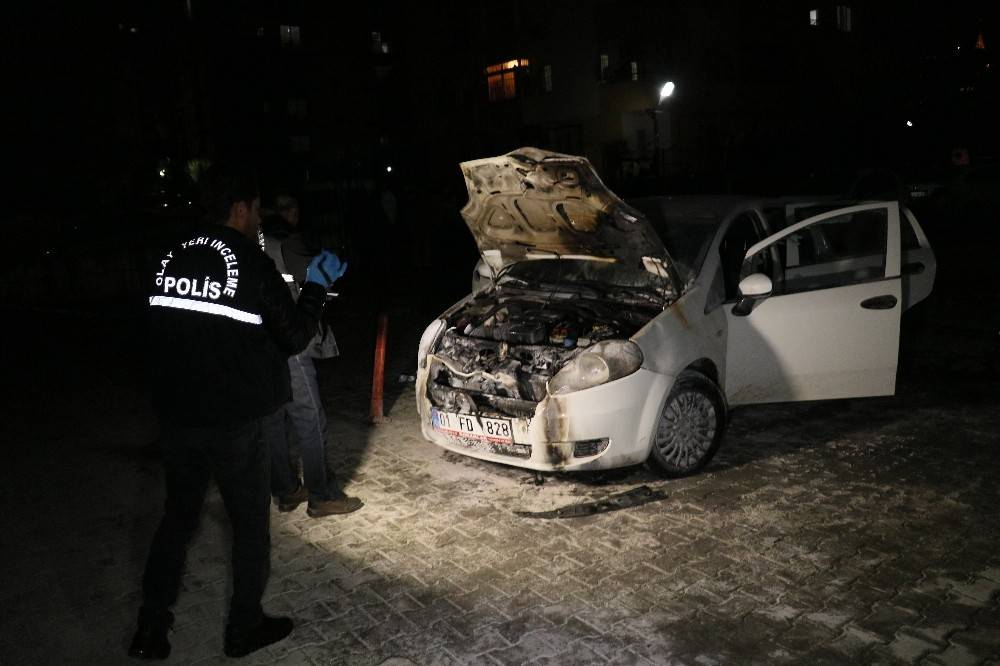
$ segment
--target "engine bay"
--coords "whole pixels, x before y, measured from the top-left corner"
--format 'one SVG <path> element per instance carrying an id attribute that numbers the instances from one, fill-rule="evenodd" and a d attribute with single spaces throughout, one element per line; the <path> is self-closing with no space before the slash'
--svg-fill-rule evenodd
<path id="1" fill-rule="evenodd" d="M 429 397 L 438 408 L 448 411 L 494 413 L 521 416 L 533 416 L 535 405 L 545 397 L 547 381 L 567 363 L 588 347 L 603 340 L 629 338 L 656 314 L 648 309 L 623 307 L 620 303 L 576 297 L 549 298 L 541 294 L 519 293 L 508 296 L 493 292 L 480 295 L 448 317 L 445 330 L 433 351 L 437 362 L 432 366 L 428 384 Z"/>

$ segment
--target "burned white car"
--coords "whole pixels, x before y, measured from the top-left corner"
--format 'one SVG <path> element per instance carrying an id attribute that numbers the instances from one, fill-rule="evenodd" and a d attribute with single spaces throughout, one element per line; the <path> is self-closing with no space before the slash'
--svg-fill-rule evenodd
<path id="1" fill-rule="evenodd" d="M 913 214 L 891 201 L 865 203 L 723 197 L 654 197 L 625 203 L 608 190 L 585 159 L 525 147 L 506 155 L 461 164 L 470 198 L 462 213 L 479 246 L 484 284 L 428 326 L 419 344 L 416 395 L 424 437 L 446 449 L 474 457 L 536 470 L 595 470 L 648 462 L 669 476 L 687 475 L 705 467 L 719 447 L 731 405 L 883 395 L 894 393 L 901 312 L 931 293 L 936 268 L 933 254 Z"/>

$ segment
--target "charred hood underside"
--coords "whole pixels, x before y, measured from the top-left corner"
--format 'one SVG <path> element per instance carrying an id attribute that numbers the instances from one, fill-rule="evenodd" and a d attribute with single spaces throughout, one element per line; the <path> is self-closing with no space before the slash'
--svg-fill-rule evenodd
<path id="1" fill-rule="evenodd" d="M 586 158 L 525 147 L 502 156 L 466 162 L 461 165 L 470 198 L 461 212 L 486 262 L 493 270 L 537 256 L 565 257 L 580 256 L 616 263 L 624 269 L 635 272 L 634 284 L 647 284 L 676 297 L 681 287 L 676 271 L 664 245 L 642 213 L 627 205 L 605 186 Z"/>

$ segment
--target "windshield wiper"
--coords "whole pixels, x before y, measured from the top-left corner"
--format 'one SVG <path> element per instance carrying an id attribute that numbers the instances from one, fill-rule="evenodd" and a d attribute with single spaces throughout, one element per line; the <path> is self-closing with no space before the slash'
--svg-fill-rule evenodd
<path id="1" fill-rule="evenodd" d="M 564 283 L 558 282 L 532 281 L 508 275 L 498 285 L 502 287 L 509 287 L 554 293 L 563 292 L 586 295 L 596 298 L 605 297 L 604 291 L 595 288 L 600 284 L 583 284 L 576 282 L 568 282 Z"/>
<path id="2" fill-rule="evenodd" d="M 663 307 L 667 303 L 668 299 L 665 295 L 653 289 L 643 288 L 631 288 L 616 292 L 610 294 L 616 299 L 641 301 L 645 305 L 651 305 L 657 307 Z"/>
<path id="3" fill-rule="evenodd" d="M 602 298 L 606 297 L 603 291 L 598 290 L 595 285 L 589 285 L 574 281 L 570 283 L 556 283 L 538 282 L 538 288 L 555 293 L 562 291 L 585 295 L 596 298 Z"/>
<path id="4" fill-rule="evenodd" d="M 583 286 L 594 290 L 600 298 L 611 299 L 635 297 L 661 306 L 664 302 L 665 298 L 664 294 L 652 287 L 610 284 L 596 281 L 584 280 L 575 280 L 572 284 L 576 286 Z"/>
<path id="5" fill-rule="evenodd" d="M 582 281 L 576 280 L 566 283 L 556 283 L 539 281 L 535 282 L 507 275 L 499 286 L 520 289 L 549 292 L 553 296 L 560 292 L 572 293 L 599 300 L 615 300 L 620 299 L 639 302 L 660 307 L 667 303 L 670 297 L 651 287 L 611 285 L 595 281 Z"/>
<path id="6" fill-rule="evenodd" d="M 498 279 L 497 286 L 508 286 L 512 283 L 517 283 L 516 286 L 523 287 L 531 287 L 532 283 L 525 279 L 509 275 L 505 275 Z"/>

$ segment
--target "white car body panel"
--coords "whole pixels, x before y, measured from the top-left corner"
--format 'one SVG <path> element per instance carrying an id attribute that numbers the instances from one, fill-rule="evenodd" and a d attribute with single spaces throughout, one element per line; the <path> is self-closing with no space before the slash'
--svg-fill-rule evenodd
<path id="1" fill-rule="evenodd" d="M 899 278 L 883 281 L 765 298 L 748 316 L 734 316 L 730 308 L 725 308 L 729 330 L 725 392 L 731 405 L 755 403 L 888 395 L 894 393 L 899 339 L 900 306 L 885 310 L 867 310 L 860 307 L 861 301 L 876 296 L 893 295 L 900 301 L 901 291 Z"/>
<path id="2" fill-rule="evenodd" d="M 676 376 L 685 368 L 702 359 L 710 361 L 717 371 L 724 364 L 725 352 L 725 317 L 719 308 L 708 314 L 704 313 L 704 289 L 697 285 L 688 289 L 683 296 L 651 321 L 631 338 L 640 346 L 644 356 L 643 367 L 662 374 Z"/>

